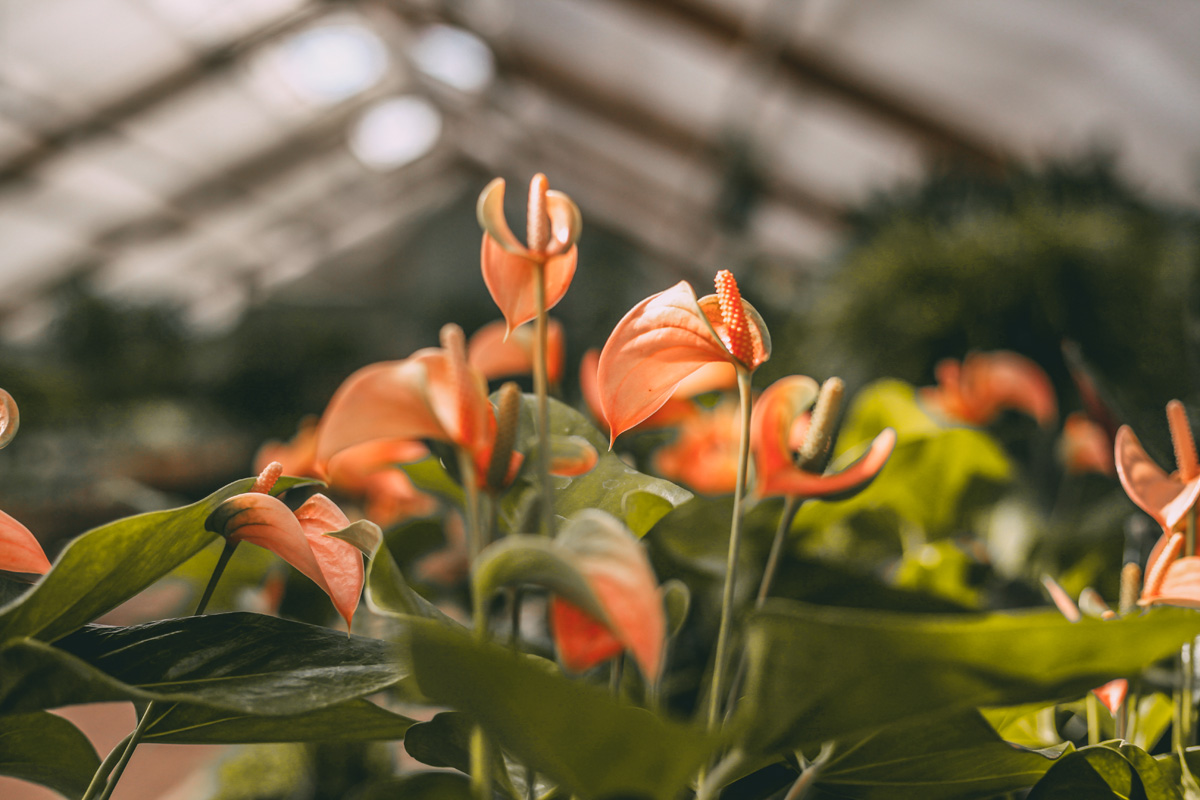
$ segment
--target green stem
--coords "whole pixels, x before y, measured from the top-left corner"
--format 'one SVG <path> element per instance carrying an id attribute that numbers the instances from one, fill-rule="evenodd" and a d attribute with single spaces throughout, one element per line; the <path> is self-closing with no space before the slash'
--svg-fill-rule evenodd
<path id="1" fill-rule="evenodd" d="M 150 721 L 151 716 L 157 709 L 157 703 L 153 701 L 147 705 L 134 731 L 113 749 L 96 772 L 82 800 L 106 800 L 110 797 L 133 753 L 143 737 Z M 217 584 L 239 542 L 226 540 L 224 546 L 196 609 L 191 616 L 198 616 L 203 614 L 213 594 Z"/>
<path id="2" fill-rule="evenodd" d="M 1182 645 L 1180 662 L 1181 674 L 1180 725 L 1181 733 L 1180 740 L 1184 749 L 1193 745 L 1194 721 L 1194 699 L 1195 673 L 1194 658 L 1194 642 Z"/>
<path id="3" fill-rule="evenodd" d="M 536 267 L 536 298 L 537 312 L 535 333 L 536 339 L 533 356 L 534 367 L 533 382 L 537 408 L 538 464 L 539 483 L 541 491 L 542 534 L 548 536 L 554 536 L 554 516 L 553 491 L 550 476 L 550 444 L 548 398 L 548 318 L 546 306 L 545 275 L 545 265 L 540 263 Z"/>
<path id="4" fill-rule="evenodd" d="M 1099 719 L 1099 702 L 1094 693 L 1088 692 L 1085 703 L 1088 737 L 1088 745 L 1093 746 L 1099 744 L 1100 740 Z"/>
<path id="5" fill-rule="evenodd" d="M 620 698 L 620 689 L 623 673 L 623 665 L 624 661 L 623 652 L 614 658 L 610 665 L 610 692 L 614 698 Z"/>
<path id="6" fill-rule="evenodd" d="M 468 551 L 472 577 L 483 546 L 479 510 L 479 491 L 477 486 L 475 466 L 470 453 L 459 447 L 457 452 L 460 477 L 463 483 L 465 498 L 465 509 Z M 489 745 L 481 726 L 477 724 L 472 728 L 469 745 L 470 771 L 472 792 L 478 800 L 490 800 L 492 794 Z M 474 596 L 472 600 L 475 638 L 482 642 L 488 639 L 487 606 L 488 597 Z"/>
<path id="7" fill-rule="evenodd" d="M 748 466 L 750 425 L 752 406 L 750 387 L 750 372 L 739 366 L 737 371 L 741 418 L 741 426 L 738 463 L 725 580 L 722 598 L 722 607 L 714 662 L 712 687 L 709 696 L 707 727 L 711 730 L 717 727 L 720 713 L 723 676 L 730 636 L 737 564 L 740 547 L 742 503 Z"/>

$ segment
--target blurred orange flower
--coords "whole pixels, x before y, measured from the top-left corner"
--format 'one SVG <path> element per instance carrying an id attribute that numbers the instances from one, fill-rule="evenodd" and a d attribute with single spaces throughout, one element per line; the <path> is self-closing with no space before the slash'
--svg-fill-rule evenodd
<path id="1" fill-rule="evenodd" d="M 935 366 L 936 387 L 927 387 L 920 390 L 921 399 L 931 408 L 954 420 L 977 426 L 987 425 L 1006 409 L 1023 410 L 1043 426 L 1051 425 L 1057 417 L 1057 404 L 1052 384 L 1042 369 L 1030 359 L 1010 351 L 996 351 L 987 353 L 969 353 L 961 364 L 956 359 L 944 359 Z"/>
<path id="2" fill-rule="evenodd" d="M 43 574 L 49 571 L 51 566 L 40 544 L 31 532 L 22 524 L 0 510 L 0 570 L 25 573 Z M 17 405 L 9 393 L 0 388 L 0 449 L 8 445 L 15 435 L 19 426 L 19 414 Z"/>
<path id="3" fill-rule="evenodd" d="M 678 439 L 658 449 L 654 455 L 653 461 L 656 472 L 667 479 L 680 483 L 702 494 L 713 495 L 732 493 L 736 487 L 737 467 L 740 432 L 739 406 L 736 401 L 724 400 L 711 411 L 701 411 L 680 422 Z"/>
<path id="4" fill-rule="evenodd" d="M 1068 473 L 1077 474 L 1093 472 L 1105 475 L 1113 475 L 1115 471 L 1114 449 L 1108 434 L 1102 426 L 1089 418 L 1085 413 L 1076 411 L 1069 414 L 1064 423 L 1059 446 L 1059 455 Z"/>
<path id="5" fill-rule="evenodd" d="M 535 332 L 532 325 L 522 324 L 509 333 L 505 321 L 495 321 L 482 327 L 471 336 L 467 348 L 469 363 L 488 380 L 504 377 L 531 374 L 533 369 L 533 349 L 535 345 Z M 552 385 L 560 384 L 563 376 L 565 341 L 562 323 L 551 318 L 548 323 L 547 381 Z"/>

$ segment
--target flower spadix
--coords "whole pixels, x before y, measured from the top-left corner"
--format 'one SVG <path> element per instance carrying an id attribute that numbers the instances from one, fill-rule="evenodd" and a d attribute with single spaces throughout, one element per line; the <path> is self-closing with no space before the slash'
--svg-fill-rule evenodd
<path id="1" fill-rule="evenodd" d="M 938 386 L 921 389 L 921 400 L 948 418 L 976 426 L 988 425 L 1005 409 L 1019 410 L 1030 415 L 1042 426 L 1050 426 L 1057 417 L 1057 404 L 1052 384 L 1041 367 L 1031 360 L 1014 352 L 996 351 L 985 353 L 969 353 L 961 364 L 956 359 L 944 359 L 934 367 Z"/>
<path id="2" fill-rule="evenodd" d="M 690 285 L 684 281 L 639 303 L 618 323 L 601 352 L 596 376 L 602 411 L 612 439 L 648 418 L 665 404 L 682 381 L 709 363 L 730 363 L 740 370 L 753 371 L 770 357 L 771 341 L 765 325 L 753 306 L 743 300 L 731 273 L 723 270 L 716 277 L 717 293 L 698 299 Z"/>
<path id="3" fill-rule="evenodd" d="M 865 488 L 885 465 L 894 448 L 897 436 L 892 428 L 885 429 L 874 438 L 863 454 L 847 466 L 829 474 L 802 463 L 800 455 L 811 438 L 818 435 L 826 437 L 821 450 L 828 445 L 830 431 L 820 430 L 832 422 L 831 416 L 814 422 L 807 413 L 821 392 L 815 381 L 807 376 L 793 375 L 776 381 L 764 392 L 755 405 L 751 428 L 751 437 L 756 473 L 756 494 L 761 497 L 774 496 L 790 496 L 810 498 L 842 495 Z"/>
<path id="4" fill-rule="evenodd" d="M 31 532 L 23 524 L 0 510 L 0 570 L 24 573 L 43 574 L 49 571 L 51 566 L 40 544 Z M 0 449 L 8 445 L 15 435 L 19 424 L 19 414 L 17 405 L 11 396 L 0 388 Z"/>
<path id="5" fill-rule="evenodd" d="M 206 520 L 205 528 L 226 537 L 230 542 L 250 542 L 273 552 L 313 581 L 330 597 L 336 610 L 346 621 L 348 629 L 358 604 L 364 578 L 363 560 L 359 549 L 348 542 L 324 535 L 349 528 L 351 524 L 342 511 L 327 496 L 315 494 L 293 512 L 281 501 L 268 493 L 281 473 L 281 464 L 274 462 L 265 469 L 250 492 L 232 497 L 220 505 Z"/>
<path id="6" fill-rule="evenodd" d="M 537 317 L 537 283 L 539 268 L 544 272 L 546 309 L 553 308 L 565 294 L 575 273 L 577 257 L 576 242 L 583 226 L 579 209 L 567 195 L 549 189 L 546 177 L 539 173 L 530 182 L 527 221 L 527 243 L 521 244 L 508 225 L 503 210 L 505 183 L 501 178 L 494 179 L 481 193 L 477 206 L 478 221 L 484 231 L 481 256 L 482 275 L 489 291 L 505 318 L 509 335 L 518 326 Z"/>

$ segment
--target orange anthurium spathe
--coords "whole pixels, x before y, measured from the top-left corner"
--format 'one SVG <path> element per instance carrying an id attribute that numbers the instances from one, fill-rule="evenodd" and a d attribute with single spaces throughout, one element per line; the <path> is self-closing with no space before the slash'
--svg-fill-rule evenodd
<path id="1" fill-rule="evenodd" d="M 844 469 L 827 475 L 805 470 L 796 464 L 796 452 L 803 440 L 797 441 L 797 433 L 804 434 L 805 413 L 817 398 L 819 391 L 816 382 L 806 376 L 794 375 L 776 381 L 761 396 L 755 406 L 751 429 L 751 437 L 756 473 L 756 494 L 761 497 L 780 496 L 812 498 L 838 495 L 863 488 L 878 474 L 890 456 L 896 442 L 895 430 L 888 428 L 877 435 L 864 454 Z"/>
<path id="2" fill-rule="evenodd" d="M 1133 431 L 1127 426 L 1122 426 L 1116 436 L 1115 455 L 1117 473 L 1122 485 L 1130 499 L 1158 522 L 1168 534 L 1179 526 L 1200 497 L 1200 465 L 1197 461 L 1196 449 L 1184 407 L 1177 399 L 1167 404 L 1167 413 L 1178 469 L 1169 475 L 1156 464 L 1145 452 Z"/>
<path id="3" fill-rule="evenodd" d="M 725 400 L 710 411 L 697 413 L 680 422 L 678 439 L 656 450 L 653 459 L 655 471 L 660 475 L 702 494 L 719 495 L 733 492 L 736 486 L 740 431 L 739 409 L 737 402 Z"/>
<path id="4" fill-rule="evenodd" d="M 1067 472 L 1073 474 L 1081 474 L 1091 472 L 1112 476 L 1115 471 L 1114 446 L 1103 426 L 1089 418 L 1085 413 L 1076 411 L 1069 414 L 1064 422 L 1059 447 L 1059 455 Z"/>
<path id="5" fill-rule="evenodd" d="M 574 562 L 596 596 L 608 619 L 602 623 L 556 595 L 551 601 L 551 617 L 554 639 L 563 664 L 571 671 L 583 671 L 629 650 L 648 682 L 657 680 L 663 667 L 663 649 L 666 636 L 666 616 L 653 569 L 639 540 L 610 514 L 591 508 L 574 516 L 554 541 L 572 553 Z"/>
<path id="6" fill-rule="evenodd" d="M 1042 426 L 1050 426 L 1057 417 L 1057 404 L 1052 384 L 1041 367 L 1028 358 L 1009 351 L 996 351 L 987 353 L 969 353 L 961 364 L 956 359 L 944 359 L 936 365 L 934 372 L 939 386 L 922 388 L 920 398 L 929 406 L 951 419 L 977 426 L 987 425 L 1006 409 L 1015 409 L 1029 414 Z"/>
<path id="7" fill-rule="evenodd" d="M 350 526 L 350 522 L 337 506 L 324 495 L 314 494 L 294 512 L 281 501 L 267 493 L 281 473 L 281 466 L 276 461 L 265 470 L 250 492 L 232 497 L 220 505 L 206 521 L 206 528 L 222 535 L 231 543 L 246 541 L 274 552 L 318 585 L 331 599 L 338 613 L 346 620 L 348 629 L 358 604 L 364 578 L 362 554 L 353 544 L 324 534 L 342 530 Z"/>
<path id="8" fill-rule="evenodd" d="M 337 454 L 351 447 L 376 440 L 397 440 L 412 441 L 426 439 L 445 441 L 470 454 L 480 476 L 486 474 L 495 438 L 496 424 L 483 376 L 467 363 L 463 333 L 456 325 L 446 325 L 442 331 L 443 348 L 426 348 L 401 361 L 384 362 L 364 367 L 350 376 L 335 393 L 319 424 L 316 459 L 319 466 L 327 467 Z"/>
<path id="9" fill-rule="evenodd" d="M 489 380 L 510 376 L 531 374 L 533 369 L 533 352 L 535 345 L 535 332 L 532 325 L 523 325 L 509 331 L 504 321 L 496 321 L 481 328 L 470 337 L 467 348 L 469 363 Z M 559 321 L 551 319 L 548 325 L 547 379 L 552 386 L 560 384 L 563 376 L 565 345 L 563 327 Z"/>
<path id="10" fill-rule="evenodd" d="M 481 257 L 482 274 L 489 291 L 506 319 L 508 335 L 518 326 L 537 317 L 537 280 L 539 264 L 544 268 L 545 309 L 553 308 L 565 294 L 575 273 L 577 257 L 576 242 L 583 226 L 579 210 L 570 198 L 560 192 L 549 190 L 545 176 L 539 173 L 530 183 L 527 246 L 521 243 L 508 226 L 503 209 L 505 182 L 500 178 L 493 180 L 481 193 L 477 206 L 478 221 L 484 230 Z"/>
<path id="11" fill-rule="evenodd" d="M 749 373 L 770 357 L 771 343 L 765 324 L 752 306 L 742 299 L 732 275 L 727 270 L 717 274 L 717 293 L 697 299 L 690 285 L 684 281 L 639 303 L 618 323 L 601 352 L 597 373 L 600 402 L 612 439 L 648 418 L 665 404 L 682 381 L 709 363 L 728 363 Z"/>
<path id="12" fill-rule="evenodd" d="M 51 566 L 36 538 L 25 526 L 0 510 L 0 570 L 23 573 L 44 574 L 49 571 Z M 11 396 L 0 388 L 0 449 L 8 445 L 15 435 L 19 424 L 19 414 L 17 405 Z"/>

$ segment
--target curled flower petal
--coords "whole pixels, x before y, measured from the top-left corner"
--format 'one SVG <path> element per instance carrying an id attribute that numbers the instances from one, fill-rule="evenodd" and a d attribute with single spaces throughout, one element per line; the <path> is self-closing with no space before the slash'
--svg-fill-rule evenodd
<path id="1" fill-rule="evenodd" d="M 326 583 L 328 593 L 336 610 L 346 620 L 348 628 L 358 605 L 364 580 L 364 570 L 362 554 L 355 546 L 346 541 L 323 535 L 349 527 L 350 522 L 342 511 L 326 496 L 318 493 L 306 500 L 295 512 L 295 517 L 303 530 Z"/>
<path id="2" fill-rule="evenodd" d="M 703 310 L 689 284 L 682 282 L 639 303 L 617 324 L 600 355 L 597 376 L 601 405 L 612 439 L 646 419 L 663 406 L 682 381 L 705 365 L 713 362 L 736 363 L 713 323 L 714 317 L 722 327 L 719 304 L 715 295 L 706 297 Z M 769 338 L 759 316 L 743 300 L 751 324 L 755 355 L 752 363 L 744 365 L 751 370 L 769 356 Z"/>
<path id="3" fill-rule="evenodd" d="M 938 384 L 936 388 L 927 387 L 921 390 L 922 401 L 952 419 L 978 426 L 987 425 L 1006 409 L 1024 411 L 1045 427 L 1052 424 L 1057 417 L 1057 404 L 1052 384 L 1041 367 L 1028 358 L 1009 351 L 996 351 L 988 353 L 969 353 L 961 365 L 955 359 L 945 359 L 936 365 L 935 374 Z"/>
<path id="4" fill-rule="evenodd" d="M 1161 579 L 1152 583 L 1148 579 L 1146 588 L 1138 604 L 1143 606 L 1163 604 L 1195 608 L 1200 608 L 1200 556 L 1189 556 L 1175 559 L 1169 562 Z"/>
<path id="5" fill-rule="evenodd" d="M 1200 477 L 1184 483 L 1177 475 L 1168 475 L 1147 455 L 1133 431 L 1126 425 L 1117 432 L 1115 451 L 1116 470 L 1121 483 L 1130 499 L 1167 530 L 1172 530 L 1181 522 L 1200 496 Z"/>
<path id="6" fill-rule="evenodd" d="M 4 512 L 0 511 L 0 570 L 25 573 L 44 574 L 49 571 L 51 566 L 39 542 L 25 526 Z"/>
<path id="7" fill-rule="evenodd" d="M 295 514 L 279 499 L 264 493 L 248 493 L 233 497 L 221 504 L 207 519 L 206 528 L 222 535 L 232 542 L 248 541 L 273 552 L 310 579 L 327 594 L 349 627 L 361 591 L 363 576 L 361 555 L 353 545 L 322 534 L 347 527 L 349 522 L 336 506 L 322 495 L 314 495 Z"/>
<path id="8" fill-rule="evenodd" d="M 564 661 L 577 670 L 586 669 L 613 655 L 609 635 L 630 651 L 646 679 L 653 682 L 660 675 L 666 630 L 665 613 L 655 577 L 647 556 L 639 541 L 612 516 L 598 510 L 588 510 L 573 517 L 564 527 L 555 542 L 572 553 L 576 566 L 588 582 L 608 618 L 607 631 L 597 629 L 598 622 L 581 611 L 559 608 L 554 612 L 554 638 Z"/>
<path id="9" fill-rule="evenodd" d="M 510 376 L 531 374 L 533 369 L 533 348 L 537 345 L 534 327 L 528 324 L 519 326 L 509 334 L 505 321 L 496 321 L 481 328 L 471 336 L 468 346 L 468 359 L 470 364 L 489 380 Z M 562 381 L 565 349 L 563 327 L 559 321 L 551 319 L 548 324 L 547 335 L 547 379 L 552 384 L 558 384 Z"/>
<path id="10" fill-rule="evenodd" d="M 554 632 L 560 658 L 567 671 L 582 672 L 621 654 L 626 647 L 605 626 L 577 607 L 555 595 L 550 602 L 551 627 Z"/>
<path id="11" fill-rule="evenodd" d="M 1064 422 L 1059 448 L 1059 455 L 1067 471 L 1073 474 L 1080 474 L 1094 472 L 1105 475 L 1112 475 L 1115 469 L 1114 458 L 1114 449 L 1107 433 L 1101 425 L 1095 422 L 1082 412 L 1071 412 Z"/>

